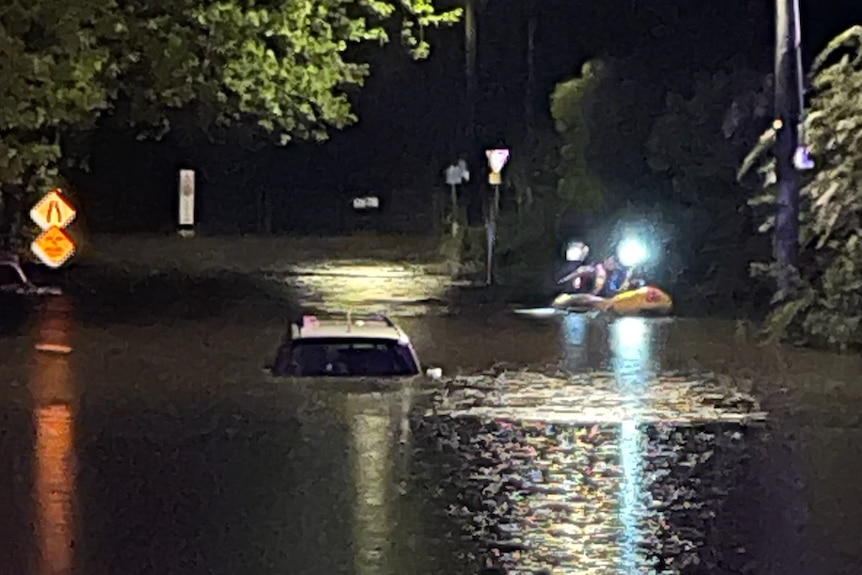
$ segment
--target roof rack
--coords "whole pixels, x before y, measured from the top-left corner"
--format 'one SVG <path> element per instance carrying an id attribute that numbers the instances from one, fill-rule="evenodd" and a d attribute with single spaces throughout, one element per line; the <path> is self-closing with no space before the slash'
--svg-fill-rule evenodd
<path id="1" fill-rule="evenodd" d="M 343 313 L 305 314 L 302 315 L 290 325 L 297 327 L 300 333 L 306 325 L 306 320 L 312 318 L 323 321 L 344 320 L 350 325 L 357 321 L 377 321 L 385 323 L 389 328 L 397 328 L 395 322 L 386 315 L 381 313 L 354 313 L 350 311 Z"/>

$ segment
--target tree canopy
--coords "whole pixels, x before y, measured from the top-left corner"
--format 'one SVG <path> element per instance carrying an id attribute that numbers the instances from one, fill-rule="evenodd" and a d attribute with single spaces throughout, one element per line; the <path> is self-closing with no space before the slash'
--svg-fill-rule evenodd
<path id="1" fill-rule="evenodd" d="M 551 95 L 551 114 L 561 141 L 559 164 L 557 169 L 558 181 L 558 192 L 569 208 L 574 208 L 585 211 L 594 211 L 602 207 L 604 198 L 602 183 L 589 167 L 587 159 L 587 152 L 591 144 L 590 130 L 585 113 L 588 97 L 601 81 L 605 70 L 605 64 L 598 59 L 584 63 L 580 75 L 558 84 Z"/>
<path id="2" fill-rule="evenodd" d="M 100 0 L 36 0 L 30 3 L 14 2 L 0 10 L 0 73 L 5 80 L 0 88 L 0 177 L 4 199 L 51 185 L 62 155 L 61 135 L 88 128 L 105 112 L 115 113 L 137 129 L 159 135 L 170 129 L 173 111 L 192 107 L 200 127 L 209 128 L 252 122 L 282 144 L 294 139 L 325 139 L 330 129 L 339 129 L 355 121 L 349 98 L 350 91 L 362 86 L 370 67 L 355 48 L 364 44 L 384 43 L 395 33 L 415 57 L 422 58 L 430 52 L 424 29 L 458 20 L 459 10 L 437 11 L 432 0 Z"/>
<path id="3" fill-rule="evenodd" d="M 222 125 L 250 118 L 284 142 L 294 138 L 324 139 L 331 128 L 342 128 L 355 120 L 348 95 L 350 89 L 361 87 L 370 70 L 367 62 L 359 61 L 349 48 L 362 44 L 387 42 L 397 19 L 401 21 L 399 36 L 417 59 L 429 55 L 429 46 L 424 35 L 424 28 L 457 20 L 458 11 L 436 12 L 431 0 L 268 0 L 259 2 L 184 0 L 163 0 L 149 1 L 131 0 L 121 5 L 129 33 L 121 46 L 116 46 L 115 59 L 125 62 L 120 91 L 132 103 L 132 119 L 153 126 L 164 126 L 168 111 L 193 103 L 205 125 Z"/>
<path id="4" fill-rule="evenodd" d="M 816 165 L 802 192 L 801 232 L 802 236 L 802 278 L 805 286 L 797 299 L 786 303 L 773 312 L 769 329 L 776 336 L 791 334 L 819 343 L 841 347 L 853 347 L 862 344 L 862 213 L 862 108 L 859 104 L 859 95 L 862 91 L 862 26 L 856 26 L 835 38 L 817 58 L 812 71 L 812 96 L 803 131 Z M 771 199 L 771 190 L 767 189 L 766 200 Z"/>
<path id="5" fill-rule="evenodd" d="M 674 251 L 687 265 L 675 271 L 701 283 L 712 280 L 716 290 L 710 295 L 712 300 L 732 298 L 749 281 L 747 262 L 762 242 L 750 242 L 751 219 L 745 215 L 748 192 L 735 178 L 739 161 L 757 132 L 758 127 L 769 121 L 770 106 L 761 90 L 764 86 L 763 76 L 743 67 L 730 67 L 722 70 L 702 72 L 695 77 L 691 93 L 685 96 L 675 91 L 668 93 L 662 114 L 655 120 L 646 147 L 649 166 L 656 174 L 666 177 L 671 187 L 660 203 L 665 213 L 673 214 L 675 235 L 686 240 L 677 244 Z"/>
<path id="6" fill-rule="evenodd" d="M 94 122 L 98 113 L 108 108 L 119 72 L 118 62 L 112 61 L 109 44 L 119 37 L 122 26 L 114 11 L 116 7 L 112 0 L 84 0 L 70 3 L 53 0 L 42 0 L 26 5 L 17 2 L 7 6 L 0 13 L 0 76 L 4 77 L 0 89 L 0 183 L 29 185 L 52 178 L 60 154 L 59 139 L 61 131 L 88 127 Z"/>

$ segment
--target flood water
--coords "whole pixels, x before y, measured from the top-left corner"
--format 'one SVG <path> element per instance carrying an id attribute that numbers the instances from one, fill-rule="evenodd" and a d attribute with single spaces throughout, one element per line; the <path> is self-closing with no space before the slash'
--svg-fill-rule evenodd
<path id="1" fill-rule="evenodd" d="M 170 275 L 100 281 L 74 292 L 72 316 L 43 311 L 17 335 L 0 339 L 0 379 L 3 383 L 0 436 L 0 487 L 4 494 L 0 524 L 2 572 L 28 574 L 394 574 L 474 574 L 485 564 L 529 573 L 545 567 L 555 573 L 858 573 L 862 567 L 862 504 L 857 477 L 862 477 L 860 359 L 754 345 L 746 326 L 719 322 L 526 316 L 473 306 L 471 296 L 452 295 L 445 277 L 425 274 L 420 266 L 358 262 L 310 264 L 248 284 L 242 278 L 182 280 Z M 261 374 L 290 317 L 299 307 L 388 311 L 399 318 L 426 365 L 442 367 L 452 379 L 444 390 L 431 392 L 406 385 L 388 391 L 315 389 L 273 381 Z M 63 337 L 75 351 L 68 354 L 36 352 L 35 344 Z M 762 405 L 747 402 L 751 392 Z"/>

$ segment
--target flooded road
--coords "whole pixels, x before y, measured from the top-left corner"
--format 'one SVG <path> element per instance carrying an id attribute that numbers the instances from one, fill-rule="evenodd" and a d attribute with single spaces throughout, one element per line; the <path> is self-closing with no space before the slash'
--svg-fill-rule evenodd
<path id="1" fill-rule="evenodd" d="M 0 339 L 0 378 L 3 382 L 0 437 L 0 486 L 5 494 L 0 522 L 0 564 L 5 574 L 117 574 L 475 574 L 484 565 L 525 572 L 551 568 L 553 573 L 859 573 L 862 551 L 855 535 L 862 526 L 862 497 L 858 489 L 862 360 L 753 345 L 745 325 L 677 320 L 611 320 L 578 316 L 531 317 L 475 306 L 474 295 L 452 294 L 447 278 L 414 264 L 348 261 L 332 264 L 307 263 L 276 274 L 188 279 L 168 272 L 139 278 L 107 278 L 73 289 L 74 316 L 45 309 L 15 337 Z M 261 374 L 287 323 L 300 307 L 390 311 L 410 334 L 425 365 L 442 367 L 453 379 L 430 395 L 409 382 L 384 392 L 360 387 L 348 391 L 290 386 Z M 36 343 L 66 341 L 75 351 L 67 354 L 36 352 Z"/>

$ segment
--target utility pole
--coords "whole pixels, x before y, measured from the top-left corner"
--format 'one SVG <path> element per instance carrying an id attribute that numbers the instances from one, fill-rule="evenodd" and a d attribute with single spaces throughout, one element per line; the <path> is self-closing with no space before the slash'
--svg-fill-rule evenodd
<path id="1" fill-rule="evenodd" d="M 527 42 L 527 83 L 525 91 L 525 111 L 526 133 L 528 145 L 532 145 L 535 135 L 535 109 L 534 100 L 535 76 L 535 38 L 537 26 L 537 13 L 535 0 L 529 0 L 525 5 L 528 15 Z"/>
<path id="2" fill-rule="evenodd" d="M 775 225 L 774 248 L 775 259 L 781 268 L 778 286 L 780 291 L 792 291 L 795 269 L 798 263 L 799 241 L 800 177 L 794 160 L 799 148 L 799 124 L 802 114 L 802 102 L 801 81 L 799 0 L 776 0 L 776 33 L 774 81 L 775 93 L 775 115 L 779 128 L 774 150 L 777 186 L 777 209 Z"/>
<path id="3" fill-rule="evenodd" d="M 479 0 L 466 0 L 465 5 L 465 60 L 466 92 L 465 134 L 471 155 L 475 153 L 475 114 L 477 90 L 477 28 L 475 2 Z"/>

